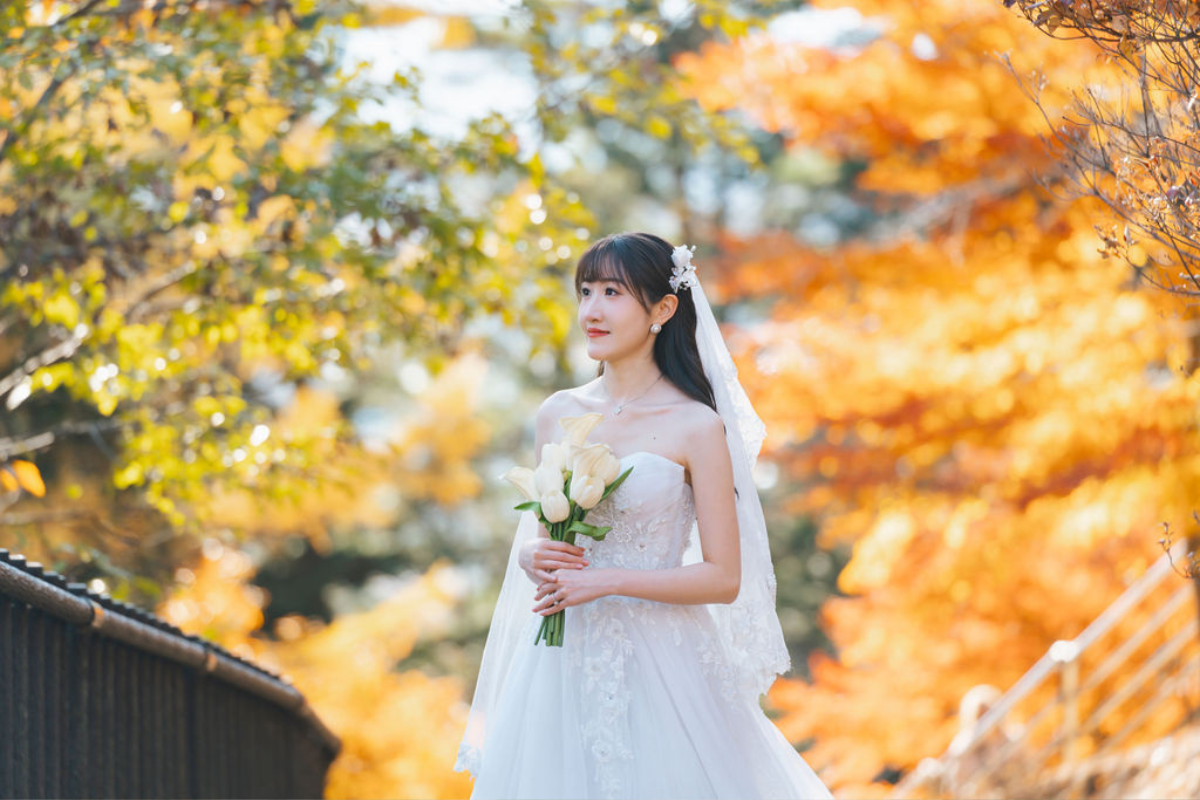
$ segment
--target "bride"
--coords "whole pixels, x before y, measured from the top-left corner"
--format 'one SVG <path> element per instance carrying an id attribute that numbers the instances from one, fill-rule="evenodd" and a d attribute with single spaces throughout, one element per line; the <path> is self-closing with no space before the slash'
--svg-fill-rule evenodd
<path id="1" fill-rule="evenodd" d="M 531 511 L 522 512 L 488 637 L 470 715 L 455 769 L 474 774 L 473 798 L 828 798 L 829 791 L 759 707 L 759 698 L 790 665 L 775 609 L 775 579 L 762 511 L 751 475 L 765 432 L 740 383 L 685 247 L 673 248 L 657 235 L 626 233 L 600 239 L 582 257 L 575 272 L 579 324 L 588 337 L 588 355 L 600 362 L 596 380 L 548 397 L 537 413 L 536 448 L 565 437 L 559 419 L 593 413 L 604 415 L 588 440 L 607 443 L 632 474 L 587 515 L 588 524 L 612 526 L 603 542 L 580 536 L 581 546 L 553 541 Z M 563 647 L 534 644 L 543 617 L 565 609 Z"/>

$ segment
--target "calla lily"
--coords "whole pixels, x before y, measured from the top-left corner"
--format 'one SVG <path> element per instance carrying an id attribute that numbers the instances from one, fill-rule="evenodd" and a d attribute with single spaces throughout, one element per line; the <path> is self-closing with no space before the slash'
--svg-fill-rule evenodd
<path id="1" fill-rule="evenodd" d="M 540 498 L 542 514 L 547 522 L 556 523 L 564 521 L 570 514 L 569 501 L 560 489 L 555 491 L 544 493 Z"/>
<path id="2" fill-rule="evenodd" d="M 501 477 L 516 487 L 527 500 L 538 501 L 539 495 L 534 478 L 534 471 L 525 467 L 513 467 Z"/>
<path id="3" fill-rule="evenodd" d="M 587 437 L 596 426 L 603 418 L 602 414 L 595 412 L 589 412 L 577 417 L 568 417 L 560 418 L 559 424 L 567 433 L 567 443 L 581 445 L 586 441 Z"/>
<path id="4" fill-rule="evenodd" d="M 592 476 L 581 473 L 573 473 L 570 488 L 569 498 L 585 510 L 591 510 L 600 500 L 607 484 L 598 477 Z"/>
<path id="5" fill-rule="evenodd" d="M 610 451 L 606 453 L 604 458 L 598 460 L 593 475 L 603 481 L 605 485 L 612 483 L 619 476 L 621 469 L 621 462 Z"/>
<path id="6" fill-rule="evenodd" d="M 543 446 L 542 451 L 541 464 L 544 465 L 548 464 L 556 468 L 561 472 L 566 470 L 568 453 L 566 443 L 548 443 Z"/>
<path id="7" fill-rule="evenodd" d="M 554 491 L 562 491 L 563 487 L 564 477 L 562 470 L 551 464 L 542 463 L 534 471 L 534 482 L 539 495 Z"/>
<path id="8" fill-rule="evenodd" d="M 575 444 L 570 445 L 570 453 L 568 461 L 568 467 L 573 474 L 580 473 L 585 475 L 594 476 L 598 474 L 597 465 L 601 464 L 606 457 L 612 455 L 609 446 L 600 442 L 583 446 Z"/>

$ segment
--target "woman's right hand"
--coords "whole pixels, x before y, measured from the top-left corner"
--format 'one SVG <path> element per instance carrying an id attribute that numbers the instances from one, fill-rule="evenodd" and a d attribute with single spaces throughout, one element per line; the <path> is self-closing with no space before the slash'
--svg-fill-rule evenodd
<path id="1" fill-rule="evenodd" d="M 580 569 L 588 565 L 584 548 L 564 542 L 538 537 L 525 545 L 519 558 L 519 564 L 533 582 L 538 586 L 550 579 L 553 569 Z"/>

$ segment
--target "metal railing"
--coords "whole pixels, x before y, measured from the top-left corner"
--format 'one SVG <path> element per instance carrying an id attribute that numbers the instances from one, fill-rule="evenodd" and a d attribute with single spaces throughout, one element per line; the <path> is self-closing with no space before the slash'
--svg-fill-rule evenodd
<path id="1" fill-rule="evenodd" d="M 0 549 L 0 798 L 85 797 L 322 797 L 326 772 L 341 744 L 309 709 L 302 695 L 283 679 L 198 637 L 186 635 L 156 616 L 85 588 Z"/>
<path id="2" fill-rule="evenodd" d="M 962 797 L 1027 794 L 1041 777 L 1056 785 L 1068 785 L 1087 772 L 1086 764 L 1113 753 L 1120 745 L 1141 744 L 1167 735 L 1184 722 L 1195 721 L 1200 694 L 1200 630 L 1197 625 L 1196 586 L 1189 580 L 1179 580 L 1171 564 L 1183 555 L 1183 542 L 1160 558 L 1076 638 L 1057 642 L 978 719 L 969 735 L 962 736 L 937 759 L 927 759 L 897 784 L 892 797 L 950 796 Z"/>

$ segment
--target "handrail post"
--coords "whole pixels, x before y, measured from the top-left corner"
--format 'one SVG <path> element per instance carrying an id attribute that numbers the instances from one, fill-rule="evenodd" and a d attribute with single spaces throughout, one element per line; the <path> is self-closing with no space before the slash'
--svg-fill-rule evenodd
<path id="1" fill-rule="evenodd" d="M 1050 656 L 1058 664 L 1060 676 L 1058 701 L 1062 709 L 1061 738 L 1063 764 L 1076 760 L 1079 725 L 1079 661 L 1080 649 L 1073 640 L 1058 640 L 1050 647 Z"/>

